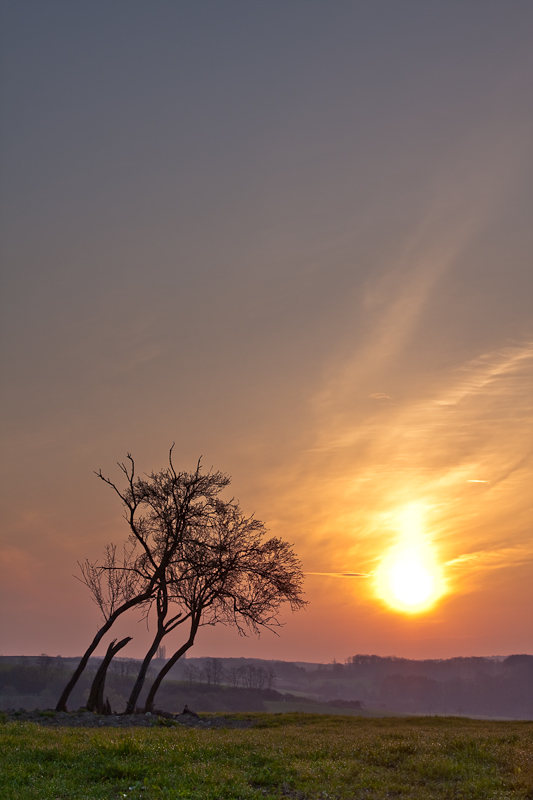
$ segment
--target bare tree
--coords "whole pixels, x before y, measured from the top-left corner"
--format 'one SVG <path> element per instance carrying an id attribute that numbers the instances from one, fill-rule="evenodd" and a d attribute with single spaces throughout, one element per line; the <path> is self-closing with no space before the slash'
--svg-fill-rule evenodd
<path id="1" fill-rule="evenodd" d="M 263 629 L 274 629 L 280 625 L 278 617 L 281 605 L 286 602 L 295 611 L 306 605 L 302 597 L 303 577 L 299 562 L 290 545 L 278 538 L 262 541 L 265 534 L 264 524 L 252 517 L 245 517 L 234 501 L 219 506 L 216 513 L 196 527 L 183 543 L 180 560 L 174 558 L 167 574 L 169 599 L 181 608 L 181 616 L 177 624 L 188 623 L 189 635 L 185 642 L 167 661 L 153 682 L 146 699 L 145 710 L 153 710 L 156 694 L 163 679 L 174 665 L 193 644 L 199 628 L 203 625 L 214 625 L 218 623 L 235 626 L 241 635 L 251 632 L 259 633 Z"/>
<path id="2" fill-rule="evenodd" d="M 197 666 L 193 664 L 186 664 L 184 671 L 184 676 L 185 678 L 191 686 L 195 683 L 199 683 L 200 672 Z"/>
<path id="3" fill-rule="evenodd" d="M 275 687 L 277 677 L 275 671 L 271 666 L 266 670 L 267 674 L 266 683 L 265 689 L 270 690 Z"/>
<path id="4" fill-rule="evenodd" d="M 243 667 L 230 667 L 227 671 L 227 676 L 231 686 L 234 688 L 238 688 L 243 682 Z"/>
<path id="5" fill-rule="evenodd" d="M 167 618 L 169 607 L 168 587 L 166 579 L 163 579 L 158 587 L 155 603 L 157 619 L 157 627 L 155 636 L 151 645 L 142 663 L 134 685 L 127 703 L 125 713 L 129 714 L 134 712 L 147 675 L 151 662 L 155 655 L 162 647 L 161 642 L 164 637 L 179 625 L 186 621 L 187 617 L 180 611 L 172 617 Z"/>
<path id="6" fill-rule="evenodd" d="M 245 669 L 245 682 L 248 688 L 263 690 L 273 688 L 275 681 L 275 674 L 272 668 L 265 668 L 261 666 L 248 665 Z"/>
<path id="7" fill-rule="evenodd" d="M 207 659 L 202 668 L 202 673 L 208 686 L 218 687 L 222 683 L 224 676 L 224 669 L 220 659 L 214 658 Z"/>
<path id="8" fill-rule="evenodd" d="M 85 562 L 81 565 L 82 577 L 105 620 L 61 696 L 57 709 L 65 711 L 67 699 L 94 649 L 119 616 L 137 606 L 146 618 L 156 611 L 156 631 L 152 644 L 142 663 L 126 709 L 130 714 L 135 708 L 152 660 L 165 637 L 183 624 L 188 632 L 183 643 L 161 669 L 148 693 L 144 710 L 152 710 L 160 683 L 177 661 L 191 648 L 200 626 L 220 623 L 235 626 L 240 634 L 279 627 L 278 615 L 282 604 L 287 602 L 294 611 L 303 607 L 301 566 L 289 544 L 277 538 L 264 541 L 265 527 L 253 517 L 244 517 L 236 501 L 222 502 L 219 498 L 220 491 L 230 483 L 223 473 L 201 473 L 199 461 L 195 473 L 177 473 L 173 465 L 171 448 L 168 467 L 145 478 L 136 478 L 132 456 L 128 455 L 129 464 L 118 464 L 127 481 L 123 491 L 98 471 L 97 476 L 111 486 L 122 501 L 129 530 L 128 541 L 119 560 L 114 544 L 107 547 L 103 564 Z M 96 677 L 90 696 L 97 697 L 111 659 L 107 659 Z"/>
<path id="9" fill-rule="evenodd" d="M 261 666 L 257 666 L 252 663 L 242 667 L 242 682 L 245 687 L 249 689 L 257 689 L 262 690 L 266 688 L 271 688 L 272 681 L 272 677 L 268 670 L 267 670 Z"/>
<path id="10" fill-rule="evenodd" d="M 208 518 L 219 506 L 218 494 L 229 484 L 229 478 L 219 472 L 202 474 L 200 461 L 193 473 L 177 472 L 173 464 L 171 447 L 168 467 L 143 478 L 136 477 L 133 458 L 128 454 L 127 463 L 119 463 L 119 467 L 126 479 L 126 488 L 120 489 L 99 470 L 96 475 L 114 490 L 122 502 L 129 533 L 122 559 L 118 559 L 114 545 L 108 546 L 103 564 L 85 562 L 81 565 L 82 579 L 89 589 L 94 600 L 100 609 L 104 620 L 59 699 L 56 710 L 65 711 L 69 696 L 87 665 L 90 657 L 119 616 L 135 607 L 150 605 L 158 596 L 161 584 L 190 526 Z"/>
<path id="11" fill-rule="evenodd" d="M 186 642 L 164 665 L 148 693 L 145 710 L 151 710 L 157 690 L 163 678 L 177 661 L 193 644 L 200 626 L 221 623 L 236 626 L 242 635 L 248 629 L 258 633 L 261 628 L 272 628 L 279 625 L 277 616 L 281 603 L 288 601 L 294 610 L 306 604 L 301 598 L 302 575 L 299 563 L 288 544 L 276 538 L 262 542 L 265 532 L 263 524 L 254 518 L 244 516 L 236 502 L 218 503 L 214 512 L 190 525 L 166 572 L 159 577 L 156 601 L 148 604 L 149 610 L 155 610 L 157 622 L 155 636 L 143 662 L 126 707 L 126 713 L 134 713 L 144 684 L 148 668 L 164 637 L 183 624 L 187 624 L 189 633 Z"/>
<path id="12" fill-rule="evenodd" d="M 91 687 L 89 698 L 86 706 L 89 711 L 94 711 L 98 713 L 111 713 L 109 701 L 104 702 L 104 693 L 107 670 L 113 658 L 131 639 L 131 637 L 127 637 L 116 644 L 116 639 L 111 642 L 97 672 Z"/>
<path id="13" fill-rule="evenodd" d="M 110 666 L 110 671 L 114 674 L 114 678 L 121 688 L 122 689 L 126 686 L 129 681 L 130 676 L 137 672 L 138 668 L 138 663 L 135 659 L 129 658 L 119 658 L 114 658 Z"/>

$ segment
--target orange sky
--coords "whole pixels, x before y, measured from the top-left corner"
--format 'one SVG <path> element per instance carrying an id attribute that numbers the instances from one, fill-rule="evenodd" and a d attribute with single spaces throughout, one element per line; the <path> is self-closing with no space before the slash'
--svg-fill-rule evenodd
<path id="1" fill-rule="evenodd" d="M 191 654 L 329 661 L 360 653 L 426 658 L 532 652 L 533 601 L 531 240 L 532 181 L 530 6 L 520 2 L 473 4 L 338 3 L 325 9 L 322 3 L 140 3 L 42 4 L 6 2 L 2 214 L 2 435 L 1 654 L 80 654 L 90 640 L 99 615 L 75 577 L 77 560 L 97 558 L 108 541 L 121 542 L 127 532 L 114 497 L 92 472 L 110 474 L 130 450 L 143 471 L 162 468 L 173 440 L 178 468 L 191 469 L 198 459 L 231 475 L 234 496 L 276 534 L 294 543 L 306 575 L 307 610 L 286 618 L 282 634 L 243 639 L 227 629 L 203 629 Z M 418 613 L 404 613 L 381 577 L 398 559 L 419 584 L 413 560 L 431 573 L 435 593 Z M 133 617 L 116 630 L 134 635 L 128 655 L 141 656 L 150 632 Z"/>

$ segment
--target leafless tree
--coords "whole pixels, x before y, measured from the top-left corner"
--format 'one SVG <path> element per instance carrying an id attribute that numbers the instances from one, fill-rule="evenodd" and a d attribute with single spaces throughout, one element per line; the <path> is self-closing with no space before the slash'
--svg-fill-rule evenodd
<path id="1" fill-rule="evenodd" d="M 222 683 L 224 676 L 224 669 L 220 659 L 214 658 L 209 658 L 203 663 L 202 672 L 206 683 L 210 686 L 218 687 Z"/>
<path id="2" fill-rule="evenodd" d="M 145 681 L 147 670 L 164 637 L 183 624 L 188 625 L 188 639 L 162 668 L 148 694 L 145 710 L 151 710 L 156 693 L 161 681 L 175 663 L 193 645 L 199 626 L 222 623 L 236 626 L 242 635 L 247 629 L 259 632 L 260 628 L 272 628 L 279 625 L 277 616 L 281 603 L 288 601 L 293 609 L 300 608 L 305 604 L 301 597 L 302 576 L 298 562 L 289 545 L 278 539 L 262 542 L 265 532 L 263 524 L 254 518 L 244 516 L 236 502 L 218 503 L 215 512 L 190 525 L 166 572 L 159 578 L 156 601 L 148 604 L 149 610 L 155 610 L 157 623 L 155 636 L 143 662 L 126 707 L 126 713 L 134 713 Z"/>
<path id="3" fill-rule="evenodd" d="M 181 609 L 181 616 L 176 624 L 188 623 L 188 638 L 167 661 L 153 682 L 146 699 L 145 710 L 153 710 L 156 693 L 163 679 L 178 660 L 193 645 L 198 629 L 203 625 L 227 624 L 235 627 L 242 636 L 251 631 L 257 633 L 264 629 L 274 629 L 280 625 L 278 617 L 282 603 L 288 603 L 292 610 L 298 610 L 306 604 L 301 595 L 303 578 L 299 562 L 290 545 L 277 537 L 264 541 L 265 529 L 261 522 L 252 517 L 245 517 L 234 501 L 219 506 L 217 513 L 194 528 L 180 551 L 181 559 L 174 558 L 166 576 L 170 602 Z"/>
<path id="4" fill-rule="evenodd" d="M 187 617 L 180 611 L 168 619 L 169 603 L 168 582 L 164 576 L 158 587 L 155 602 L 148 604 L 148 611 L 155 604 L 157 624 L 156 633 L 152 643 L 142 663 L 134 685 L 127 703 L 125 713 L 129 714 L 135 711 L 138 699 L 143 687 L 152 660 L 160 648 L 162 639 L 179 625 L 186 621 Z"/>
<path id="5" fill-rule="evenodd" d="M 243 684 L 243 667 L 230 667 L 226 672 L 226 674 L 230 684 L 233 688 L 237 688 Z"/>
<path id="6" fill-rule="evenodd" d="M 105 635 L 121 615 L 133 608 L 150 606 L 159 596 L 165 576 L 190 528 L 208 519 L 220 505 L 218 495 L 229 483 L 229 478 L 219 472 L 202 473 L 200 461 L 193 473 L 177 472 L 173 464 L 171 447 L 168 467 L 142 478 L 136 476 L 133 458 L 128 453 L 127 462 L 118 465 L 126 480 L 126 488 L 120 489 L 99 470 L 96 475 L 114 490 L 122 502 L 129 533 L 122 558 L 118 559 L 115 545 L 107 547 L 103 565 L 86 561 L 81 565 L 82 579 L 89 589 L 92 597 L 100 609 L 104 620 L 59 699 L 56 710 L 65 711 L 69 696 L 87 665 L 89 659 Z"/>
<path id="7" fill-rule="evenodd" d="M 194 683 L 198 683 L 200 678 L 200 672 L 197 666 L 193 664 L 187 664 L 184 669 L 184 675 L 185 679 L 189 682 L 189 685 L 193 685 Z"/>
<path id="8" fill-rule="evenodd" d="M 127 637 L 116 644 L 116 639 L 112 641 L 108 647 L 106 654 L 100 665 L 92 684 L 88 700 L 86 706 L 89 711 L 94 711 L 98 713 L 111 713 L 109 701 L 104 702 L 104 693 L 107 670 L 113 658 L 131 639 L 131 637 Z"/>
<path id="9" fill-rule="evenodd" d="M 266 688 L 269 690 L 274 689 L 274 688 L 276 684 L 277 677 L 275 671 L 271 666 L 267 671 L 267 683 Z"/>
<path id="10" fill-rule="evenodd" d="M 256 668 L 254 665 L 247 664 L 241 668 L 241 676 L 242 684 L 245 688 L 250 689 L 255 688 Z"/>
<path id="11" fill-rule="evenodd" d="M 259 665 L 252 665 L 254 664 L 243 667 L 243 674 L 244 684 L 247 688 L 260 690 L 260 691 L 273 688 L 275 681 L 275 674 L 272 668 L 265 668 Z"/>
<path id="12" fill-rule="evenodd" d="M 114 675 L 115 679 L 122 688 L 128 683 L 129 677 L 138 671 L 138 663 L 135 659 L 129 658 L 114 658 L 109 668 Z"/>
<path id="13" fill-rule="evenodd" d="M 195 473 L 177 473 L 173 465 L 171 448 L 167 468 L 143 478 L 136 477 L 133 459 L 128 454 L 128 464 L 118 464 L 127 481 L 123 491 L 98 471 L 97 476 L 111 487 L 121 499 L 129 529 L 128 540 L 119 559 L 114 545 L 107 546 L 103 565 L 86 561 L 81 566 L 82 578 L 105 619 L 61 697 L 56 709 L 65 710 L 69 695 L 99 642 L 120 615 L 137 606 L 146 618 L 156 612 L 156 631 L 152 644 L 142 663 L 125 712 L 134 710 L 154 655 L 162 645 L 162 639 L 183 624 L 187 630 L 184 642 L 160 670 L 148 692 L 145 710 L 152 710 L 156 694 L 163 678 L 192 645 L 200 626 L 220 623 L 235 626 L 240 634 L 279 627 L 279 610 L 284 602 L 294 610 L 303 608 L 301 566 L 289 544 L 278 538 L 266 539 L 264 525 L 253 517 L 244 517 L 236 501 L 222 502 L 219 498 L 220 491 L 230 483 L 223 473 L 201 473 L 199 461 Z M 99 697 L 112 653 L 95 678 L 90 697 Z"/>
<path id="14" fill-rule="evenodd" d="M 257 689 L 261 690 L 273 688 L 275 681 L 275 674 L 273 668 L 265 668 L 259 665 L 249 664 L 239 668 L 241 672 L 240 679 L 243 686 L 250 689 Z"/>

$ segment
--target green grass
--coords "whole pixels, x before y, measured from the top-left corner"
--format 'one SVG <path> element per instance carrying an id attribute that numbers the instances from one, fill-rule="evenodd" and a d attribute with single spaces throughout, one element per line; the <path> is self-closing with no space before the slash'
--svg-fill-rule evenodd
<path id="1" fill-rule="evenodd" d="M 130 729 L 56 728 L 42 727 L 32 723 L 7 723 L 0 726 L 0 797 L 4 800 L 68 800 L 102 798 L 138 800 L 189 798 L 193 800 L 240 800 L 287 798 L 298 800 L 325 798 L 407 798 L 411 799 L 456 798 L 486 800 L 509 798 L 533 798 L 533 722 L 496 722 L 448 718 L 372 718 L 302 714 L 234 715 L 254 719 L 258 725 L 252 729 L 190 729 L 175 727 L 134 728 Z"/>

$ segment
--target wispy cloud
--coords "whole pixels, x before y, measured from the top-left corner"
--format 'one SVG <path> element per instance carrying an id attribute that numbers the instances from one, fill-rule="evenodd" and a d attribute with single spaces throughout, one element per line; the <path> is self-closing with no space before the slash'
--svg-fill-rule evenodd
<path id="1" fill-rule="evenodd" d="M 304 574 L 309 575 L 323 576 L 334 577 L 372 577 L 366 573 L 344 572 L 307 572 Z"/>
<path id="2" fill-rule="evenodd" d="M 530 372 L 533 361 L 533 344 L 523 343 L 497 349 L 433 379 L 423 398 L 415 397 L 391 409 L 386 417 L 363 407 L 358 409 L 359 418 L 349 426 L 345 412 L 336 414 L 332 402 L 321 418 L 320 446 L 307 452 L 289 499 L 291 512 L 284 517 L 294 530 L 302 529 L 303 554 L 310 566 L 315 562 L 317 571 L 308 574 L 346 575 L 355 560 L 366 577 L 370 575 L 398 534 L 398 511 L 415 500 L 424 506 L 426 532 L 450 574 L 449 579 L 466 586 L 470 575 L 507 566 L 513 567 L 532 557 L 530 495 L 528 490 L 530 454 Z M 317 560 L 332 566 L 332 572 L 321 572 Z"/>

